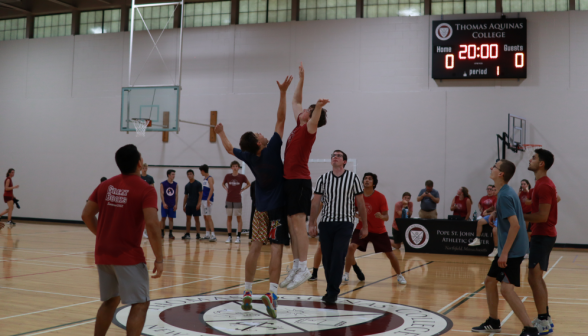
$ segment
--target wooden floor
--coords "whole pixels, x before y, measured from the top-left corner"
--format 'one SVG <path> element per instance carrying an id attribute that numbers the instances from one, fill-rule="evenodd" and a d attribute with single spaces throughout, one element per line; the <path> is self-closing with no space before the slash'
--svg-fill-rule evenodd
<path id="1" fill-rule="evenodd" d="M 0 275 L 0 335 L 93 335 L 95 314 L 100 304 L 97 272 L 94 262 L 94 236 L 84 227 L 79 225 L 19 224 L 13 229 L 0 229 L 0 245 L 2 252 Z M 344 297 L 397 303 L 430 310 L 444 315 L 453 321 L 453 328 L 444 335 L 467 335 L 472 326 L 482 323 L 488 316 L 483 281 L 492 260 L 485 257 L 415 254 L 396 251 L 409 285 L 398 285 L 385 256 L 373 253 L 371 245 L 366 253 L 357 253 L 358 263 L 366 275 L 366 282 L 359 282 L 352 271 L 350 282 L 341 288 Z M 241 245 L 224 243 L 225 237 L 220 235 L 216 243 L 180 240 L 181 232 L 176 232 L 176 241 L 164 240 L 165 272 L 163 277 L 150 282 L 151 300 L 202 294 L 240 294 L 243 290 L 245 261 L 249 247 L 247 238 Z M 550 294 L 550 311 L 555 324 L 554 335 L 588 335 L 588 252 L 583 250 L 557 250 L 552 253 L 550 268 L 545 278 Z M 500 317 L 504 322 L 502 335 L 519 335 L 522 326 L 502 298 L 499 305 Z M 269 249 L 265 246 L 258 265 L 254 293 L 265 293 L 268 289 Z M 301 294 L 323 296 L 326 285 L 321 269 L 318 282 L 309 282 L 292 291 L 281 290 L 280 294 Z M 532 293 L 527 283 L 523 280 L 523 286 L 517 290 L 532 318 L 536 316 Z M 144 248 L 148 257 L 148 268 L 152 267 L 153 257 L 148 241 L 144 239 Z M 124 335 L 125 331 L 113 324 L 108 335 Z M 291 264 L 292 257 L 290 249 L 285 249 L 284 266 Z M 309 266 L 317 244 L 317 239 L 311 239 Z M 526 260 L 522 265 L 521 278 L 526 279 Z"/>

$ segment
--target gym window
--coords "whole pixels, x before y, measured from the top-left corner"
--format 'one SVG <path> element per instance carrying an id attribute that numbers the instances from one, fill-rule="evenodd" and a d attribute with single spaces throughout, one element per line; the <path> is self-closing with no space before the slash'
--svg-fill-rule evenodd
<path id="1" fill-rule="evenodd" d="M 84 12 L 80 13 L 80 35 L 112 33 L 120 32 L 121 14 L 121 9 L 113 9 L 111 10 L 104 10 Z"/>
<path id="2" fill-rule="evenodd" d="M 18 18 L 12 19 L 0 20 L 0 41 L 15 40 L 20 39 L 24 39 L 26 34 L 26 18 Z"/>
<path id="3" fill-rule="evenodd" d="M 239 24 L 271 23 L 291 21 L 291 0 L 239 0 Z"/>
<path id="4" fill-rule="evenodd" d="M 300 8 L 299 17 L 300 21 L 322 20 L 341 19 L 356 18 L 356 0 L 300 0 Z"/>
<path id="5" fill-rule="evenodd" d="M 174 13 L 175 5 L 165 5 L 163 6 L 141 7 L 135 8 L 134 27 L 135 31 L 162 29 L 174 29 Z M 131 20 L 131 13 L 129 13 L 129 31 L 131 26 L 130 22 Z M 178 7 L 176 10 L 180 10 Z M 138 15 L 140 11 L 141 15 Z M 147 27 L 144 27 L 146 23 Z"/>
<path id="6" fill-rule="evenodd" d="M 184 13 L 184 27 L 188 28 L 193 27 L 220 26 L 231 24 L 231 1 L 218 1 L 216 2 L 207 2 L 191 3 L 185 4 Z"/>
<path id="7" fill-rule="evenodd" d="M 386 17 L 399 16 L 420 16 L 424 15 L 424 0 L 364 0 L 363 17 L 366 18 Z"/>
<path id="8" fill-rule="evenodd" d="M 575 0 L 575 9 L 578 10 L 588 10 L 588 0 Z"/>
<path id="9" fill-rule="evenodd" d="M 567 11 L 569 8 L 569 4 L 568 0 L 503 0 L 503 13 L 514 12 L 539 12 L 562 11 Z"/>
<path id="10" fill-rule="evenodd" d="M 72 13 L 64 13 L 66 14 L 49 15 L 45 16 L 41 16 L 35 17 L 34 24 L 34 38 L 41 38 L 63 36 L 67 36 L 72 35 L 72 31 L 71 27 L 72 23 Z"/>

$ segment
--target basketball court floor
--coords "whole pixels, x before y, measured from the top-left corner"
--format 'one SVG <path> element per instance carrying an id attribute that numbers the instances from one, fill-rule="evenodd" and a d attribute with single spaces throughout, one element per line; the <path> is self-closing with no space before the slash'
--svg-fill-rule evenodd
<path id="1" fill-rule="evenodd" d="M 164 239 L 165 270 L 161 279 L 151 279 L 151 305 L 146 324 L 149 335 L 289 335 L 360 335 L 377 331 L 384 335 L 467 335 L 472 327 L 483 322 L 488 317 L 483 280 L 492 260 L 485 257 L 406 253 L 396 250 L 409 285 L 399 285 L 385 256 L 373 253 L 371 244 L 366 253 L 357 253 L 357 260 L 366 276 L 365 282 L 359 282 L 352 270 L 349 283 L 341 286 L 341 299 L 336 308 L 326 308 L 319 302 L 327 286 L 321 269 L 318 282 L 308 282 L 293 291 L 281 290 L 277 320 L 273 320 L 254 304 L 254 310 L 247 316 L 240 310 L 238 304 L 244 283 L 244 266 L 249 247 L 247 238 L 241 245 L 223 243 L 224 238 L 219 236 L 219 243 Z M 95 313 L 100 305 L 97 269 L 94 264 L 94 236 L 82 225 L 20 223 L 13 229 L 0 229 L 0 245 L 2 252 L 0 275 L 0 335 L 93 335 Z M 582 250 L 558 249 L 552 253 L 550 267 L 545 278 L 550 294 L 549 304 L 555 327 L 553 335 L 588 335 L 588 321 L 585 316 L 588 309 L 588 253 Z M 523 327 L 502 298 L 498 309 L 503 323 L 502 335 L 518 335 Z M 256 275 L 255 294 L 265 293 L 268 288 L 269 247 L 264 247 Z M 124 324 L 129 310 L 121 306 L 107 335 L 125 335 Z M 532 293 L 526 281 L 517 291 L 531 316 L 536 316 Z M 154 260 L 148 241 L 144 240 L 143 246 L 151 269 Z M 286 273 L 286 266 L 291 265 L 291 251 L 286 248 L 282 273 Z M 317 246 L 317 239 L 311 239 L 310 259 Z M 520 275 L 526 279 L 526 260 Z"/>

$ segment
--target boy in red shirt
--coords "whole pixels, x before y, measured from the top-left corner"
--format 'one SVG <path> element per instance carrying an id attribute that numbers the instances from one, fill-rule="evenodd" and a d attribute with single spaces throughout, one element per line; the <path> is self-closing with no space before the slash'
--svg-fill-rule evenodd
<path id="1" fill-rule="evenodd" d="M 384 222 L 389 220 L 387 200 L 384 195 L 375 190 L 378 182 L 377 175 L 369 172 L 364 174 L 363 180 L 364 188 L 364 199 L 367 212 L 368 230 L 368 235 L 362 239 L 360 237 L 360 231 L 364 224 L 360 221 L 354 231 L 352 237 L 348 250 L 343 278 L 343 282 L 349 281 L 349 272 L 353 264 L 354 270 L 361 282 L 366 279 L 357 265 L 354 256 L 355 251 L 358 249 L 364 253 L 370 241 L 374 247 L 375 253 L 383 252 L 388 258 L 397 275 L 398 283 L 403 284 L 407 283 L 401 272 L 400 266 L 398 260 L 392 252 L 392 247 Z"/>
<path id="2" fill-rule="evenodd" d="M 411 218 L 413 211 L 413 204 L 411 201 L 410 203 L 411 195 L 409 192 L 405 192 L 402 196 L 402 201 L 396 203 L 394 209 L 394 217 L 392 227 L 393 236 L 393 240 L 392 247 L 396 249 L 400 249 L 403 240 L 396 222 L 396 218 L 402 218 L 402 214 L 404 209 L 408 210 L 407 211 L 407 218 Z"/>
<path id="3" fill-rule="evenodd" d="M 149 276 L 143 251 L 141 245 L 143 230 L 147 228 L 150 243 L 156 259 L 153 268 L 154 278 L 160 278 L 163 268 L 162 241 L 159 234 L 159 223 L 157 213 L 157 194 L 154 188 L 143 181 L 140 177 L 143 160 L 135 145 L 126 145 L 118 150 L 115 155 L 115 160 L 122 174 L 109 179 L 98 186 L 89 198 L 83 211 L 82 218 L 89 230 L 96 235 L 95 260 L 98 270 L 101 300 L 103 303 L 99 309 L 96 319 L 94 335 L 106 335 L 119 302 L 132 306 L 127 324 L 127 335 L 141 335 L 149 305 Z M 98 212 L 100 217 L 95 217 Z"/>
<path id="4" fill-rule="evenodd" d="M 497 198 L 495 191 L 495 185 L 487 185 L 487 195 L 482 197 L 479 202 L 478 206 L 480 217 L 484 217 L 492 213 L 495 209 Z M 477 221 L 477 218 L 472 219 Z"/>
<path id="5" fill-rule="evenodd" d="M 307 109 L 302 109 L 302 95 L 304 80 L 304 70 L 302 63 L 299 68 L 299 82 L 293 97 L 292 106 L 297 125 L 288 138 L 284 154 L 284 193 L 286 200 L 286 210 L 289 230 L 292 241 L 292 251 L 294 259 L 294 264 L 284 281 L 280 282 L 280 287 L 291 289 L 295 288 L 311 278 L 311 273 L 307 267 L 307 258 L 309 242 L 306 224 L 306 217 L 310 215 L 311 201 L 313 193 L 310 173 L 308 163 L 318 128 L 326 125 L 327 121 L 326 115 L 327 111 L 323 107 L 330 101 L 326 99 L 319 99 L 317 103 L 312 105 Z"/>
<path id="6" fill-rule="evenodd" d="M 241 232 L 243 223 L 242 222 L 242 201 L 241 194 L 244 190 L 248 189 L 251 185 L 246 176 L 242 174 L 239 174 L 240 165 L 238 161 L 233 161 L 231 164 L 232 173 L 225 176 L 222 185 L 225 190 L 227 190 L 226 207 L 225 205 L 227 216 L 227 225 L 228 239 L 224 242 L 231 243 L 232 241 L 232 219 L 233 215 L 236 216 L 238 225 L 237 232 L 237 237 L 235 241 L 236 245 L 240 243 Z M 241 186 L 246 183 L 245 187 Z"/>
<path id="7" fill-rule="evenodd" d="M 528 170 L 533 171 L 535 175 L 536 183 L 532 196 L 532 213 L 524 215 L 525 221 L 533 223 L 529 252 L 529 266 L 528 280 L 533 292 L 534 301 L 538 312 L 538 318 L 532 322 L 542 335 L 553 332 L 553 325 L 548 309 L 548 292 L 542 273 L 548 270 L 550 253 L 556 241 L 557 235 L 556 227 L 558 212 L 558 198 L 556 188 L 551 179 L 547 176 L 547 172 L 554 163 L 554 155 L 549 151 L 541 148 L 536 150 L 529 162 Z"/>

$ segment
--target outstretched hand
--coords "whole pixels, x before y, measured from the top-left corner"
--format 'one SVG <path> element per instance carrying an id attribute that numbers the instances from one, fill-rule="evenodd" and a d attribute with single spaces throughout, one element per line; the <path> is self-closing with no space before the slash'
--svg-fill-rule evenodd
<path id="1" fill-rule="evenodd" d="M 301 61 L 299 68 L 299 77 L 300 79 L 304 79 L 304 69 L 303 64 Z"/>
<path id="2" fill-rule="evenodd" d="M 320 99 L 318 100 L 316 105 L 319 106 L 323 107 L 324 106 L 330 102 L 328 99 Z"/>
<path id="3" fill-rule="evenodd" d="M 218 134 L 222 133 L 224 129 L 222 123 L 219 123 L 215 128 L 215 133 Z"/>
<path id="4" fill-rule="evenodd" d="M 277 84 L 281 92 L 286 92 L 293 79 L 293 76 L 287 76 L 283 83 L 281 83 L 278 81 L 277 80 Z"/>

